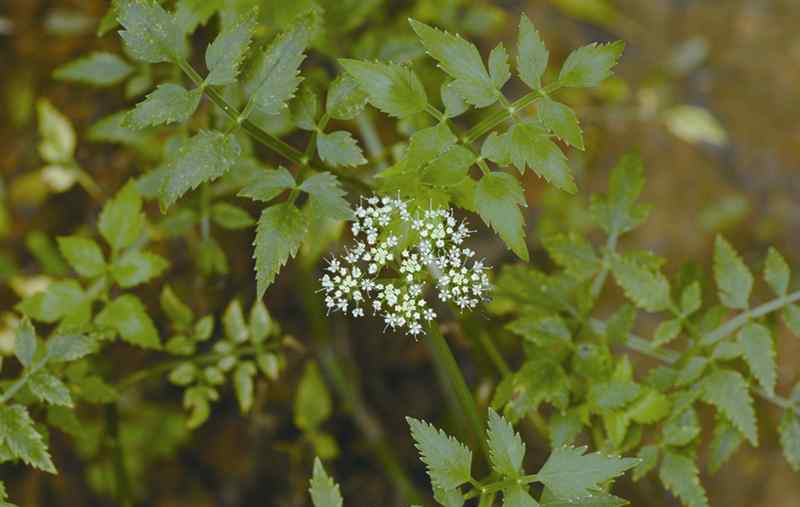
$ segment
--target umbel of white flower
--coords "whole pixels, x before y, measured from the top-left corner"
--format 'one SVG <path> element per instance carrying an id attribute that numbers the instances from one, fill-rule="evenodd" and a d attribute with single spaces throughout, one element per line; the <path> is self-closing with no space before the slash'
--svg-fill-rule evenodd
<path id="1" fill-rule="evenodd" d="M 451 302 L 463 310 L 473 309 L 485 298 L 490 286 L 483 261 L 473 261 L 474 251 L 462 245 L 471 232 L 463 222 L 459 224 L 450 209 L 430 209 L 412 213 L 406 203 L 399 199 L 372 197 L 362 200 L 362 204 L 356 210 L 351 228 L 356 246 L 347 249 L 342 257 L 330 259 L 321 280 L 322 289 L 328 311 L 340 311 L 361 318 L 367 310 L 382 317 L 387 327 L 393 329 L 404 329 L 415 337 L 423 332 L 423 323 L 435 319 L 436 314 L 424 298 L 425 286 L 432 282 L 440 301 Z"/>

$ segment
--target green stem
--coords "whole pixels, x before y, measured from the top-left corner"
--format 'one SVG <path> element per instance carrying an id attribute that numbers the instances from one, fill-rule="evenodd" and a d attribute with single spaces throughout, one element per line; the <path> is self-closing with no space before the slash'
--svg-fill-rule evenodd
<path id="1" fill-rule="evenodd" d="M 493 495 L 509 487 L 517 485 L 526 485 L 539 481 L 538 475 L 532 474 L 523 476 L 517 479 L 506 479 L 473 489 L 464 495 L 464 499 L 467 500 L 480 496 Z"/>
<path id="2" fill-rule="evenodd" d="M 704 337 L 701 342 L 703 346 L 709 346 L 716 343 L 740 328 L 750 321 L 771 313 L 800 300 L 800 291 L 796 291 L 772 300 L 757 307 L 741 313 L 720 326 L 716 329 Z"/>
<path id="3" fill-rule="evenodd" d="M 451 392 L 457 400 L 464 415 L 473 438 L 479 445 L 487 461 L 490 460 L 488 447 L 485 441 L 483 422 L 472 394 L 464 378 L 456 360 L 448 344 L 440 330 L 438 324 L 434 322 L 431 326 L 426 339 L 427 344 L 432 355 L 433 360 L 447 389 Z"/>
<path id="4" fill-rule="evenodd" d="M 43 368 L 46 363 L 46 358 L 42 358 L 25 371 L 22 376 L 9 387 L 0 397 L 0 405 L 4 404 L 15 396 L 26 384 L 31 377 L 41 369 Z"/>

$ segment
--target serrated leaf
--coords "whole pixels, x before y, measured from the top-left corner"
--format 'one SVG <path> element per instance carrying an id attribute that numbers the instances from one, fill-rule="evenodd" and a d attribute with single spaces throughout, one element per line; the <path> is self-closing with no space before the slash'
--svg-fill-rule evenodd
<path id="1" fill-rule="evenodd" d="M 106 202 L 99 216 L 98 227 L 100 233 L 114 251 L 118 251 L 131 245 L 141 236 L 145 226 L 145 217 L 142 211 L 142 201 L 134 181 L 130 181 L 111 199 Z"/>
<path id="2" fill-rule="evenodd" d="M 627 298 L 638 307 L 650 312 L 656 312 L 668 309 L 671 305 L 669 282 L 660 271 L 653 271 L 632 258 L 616 255 L 612 261 L 612 272 L 617 282 L 623 289 Z"/>
<path id="3" fill-rule="evenodd" d="M 778 429 L 780 436 L 780 442 L 785 457 L 792 469 L 796 472 L 800 471 L 800 417 L 791 410 L 786 410 L 782 418 Z"/>
<path id="4" fill-rule="evenodd" d="M 639 465 L 634 469 L 633 476 L 633 481 L 638 481 L 656 467 L 658 463 L 659 453 L 659 447 L 655 445 L 648 445 L 640 448 L 640 449 L 636 457 L 640 459 Z"/>
<path id="5" fill-rule="evenodd" d="M 612 74 L 611 70 L 616 64 L 624 49 L 624 44 L 621 40 L 606 44 L 599 44 L 595 43 L 576 49 L 568 56 L 561 69 L 558 80 L 562 86 L 571 87 L 593 87 L 598 85 Z"/>
<path id="6" fill-rule="evenodd" d="M 638 397 L 641 392 L 641 386 L 631 381 L 617 380 L 613 380 L 606 382 L 592 383 L 589 388 L 588 399 L 591 404 L 597 409 L 601 411 L 615 410 L 623 407 Z"/>
<path id="7" fill-rule="evenodd" d="M 304 180 L 298 188 L 308 193 L 310 197 L 310 204 L 317 215 L 342 220 L 350 219 L 353 215 L 349 204 L 345 198 L 346 192 L 342 189 L 339 181 L 333 174 L 326 172 L 320 172 Z"/>
<path id="8" fill-rule="evenodd" d="M 577 499 L 565 499 L 556 497 L 549 489 L 545 488 L 542 494 L 540 506 L 545 507 L 622 507 L 628 503 L 626 500 L 607 493 L 595 493 L 590 496 Z"/>
<path id="9" fill-rule="evenodd" d="M 319 114 L 319 99 L 310 85 L 302 84 L 296 98 L 291 102 L 290 107 L 291 116 L 294 123 L 298 128 L 310 131 L 317 130 L 317 118 Z"/>
<path id="10" fill-rule="evenodd" d="M 20 323 L 15 334 L 15 340 L 14 351 L 15 355 L 24 368 L 28 368 L 32 363 L 38 346 L 36 332 L 29 318 L 25 317 Z"/>
<path id="11" fill-rule="evenodd" d="M 707 358 L 700 356 L 695 356 L 689 358 L 684 366 L 681 368 L 675 381 L 675 385 L 679 387 L 688 385 L 699 379 L 705 370 L 709 362 Z"/>
<path id="12" fill-rule="evenodd" d="M 416 447 L 419 451 L 421 460 L 425 463 L 429 475 L 434 485 L 446 490 L 454 489 L 467 482 L 471 479 L 471 467 L 472 453 L 467 447 L 456 439 L 426 422 L 406 416 Z"/>
<path id="13" fill-rule="evenodd" d="M 320 158 L 325 162 L 335 167 L 342 166 L 348 166 L 352 167 L 364 164 L 366 161 L 358 144 L 349 131 L 336 131 L 331 133 L 318 133 L 317 138 L 317 148 Z"/>
<path id="14" fill-rule="evenodd" d="M 525 237 L 524 224 L 524 219 L 519 209 L 520 206 L 527 206 L 523 191 L 517 180 L 507 173 L 494 172 L 484 175 L 478 183 L 475 196 L 475 205 L 482 219 L 496 231 L 501 238 L 516 255 L 527 262 L 529 258 Z"/>
<path id="15" fill-rule="evenodd" d="M 786 294 L 790 280 L 790 268 L 783 257 L 774 247 L 770 247 L 768 253 L 764 270 L 764 278 L 772 289 L 781 296 Z"/>
<path id="16" fill-rule="evenodd" d="M 168 62 L 175 62 L 185 59 L 188 55 L 188 46 L 184 33 L 177 24 L 174 16 L 169 13 L 159 4 L 151 0 L 121 0 L 117 20 L 126 29 L 119 32 L 124 42 L 129 55 L 136 59 L 151 63 Z"/>
<path id="17" fill-rule="evenodd" d="M 670 413 L 671 404 L 667 396 L 655 390 L 648 389 L 642 396 L 633 403 L 626 411 L 626 415 L 633 421 L 640 424 L 653 424 L 665 418 Z"/>
<path id="18" fill-rule="evenodd" d="M 590 496 L 593 491 L 599 491 L 601 484 L 610 479 L 617 477 L 638 464 L 638 459 L 607 456 L 598 453 L 584 454 L 587 447 L 561 447 L 553 451 L 546 462 L 536 475 L 538 479 L 558 497 L 569 499 L 577 499 Z"/>
<path id="19" fill-rule="evenodd" d="M 717 235 L 715 242 L 713 265 L 714 274 L 720 300 L 723 305 L 735 309 L 747 309 L 749 305 L 749 298 L 753 284 L 753 276 L 736 251 L 723 236 Z"/>
<path id="20" fill-rule="evenodd" d="M 489 71 L 492 82 L 497 90 L 501 90 L 504 85 L 510 78 L 510 68 L 508 60 L 508 54 L 502 43 L 500 43 L 491 51 L 488 62 L 489 66 Z"/>
<path id="21" fill-rule="evenodd" d="M 468 149 L 459 145 L 452 145 L 433 159 L 429 164 L 424 167 L 422 174 L 422 181 L 428 184 L 436 186 L 452 186 L 457 184 L 468 176 L 468 171 L 475 161 L 475 155 Z"/>
<path id="22" fill-rule="evenodd" d="M 299 75 L 299 67 L 305 57 L 304 52 L 309 44 L 312 33 L 312 23 L 309 17 L 303 17 L 289 30 L 278 35 L 268 48 L 259 55 L 255 64 L 244 85 L 245 92 L 250 96 L 249 103 L 258 108 L 262 113 L 270 115 L 278 114 L 286 104 L 293 96 L 302 78 Z"/>
<path id="23" fill-rule="evenodd" d="M 76 236 L 57 237 L 59 250 L 70 265 L 79 275 L 89 278 L 97 276 L 101 274 L 105 271 L 105 262 L 104 257 L 100 248 L 93 240 Z"/>
<path id="24" fill-rule="evenodd" d="M 24 406 L 16 404 L 8 406 L 0 406 L 0 445 L 5 445 L 13 456 L 34 467 L 47 472 L 55 474 L 56 470 L 41 434 L 35 429 L 33 421 L 30 417 L 27 410 Z"/>
<path id="25" fill-rule="evenodd" d="M 160 349 L 161 345 L 157 329 L 148 314 L 144 305 L 138 297 L 130 294 L 126 294 L 112 301 L 94 318 L 97 325 L 110 328 L 116 330 L 124 341 L 137 346 L 148 349 Z"/>
<path id="26" fill-rule="evenodd" d="M 68 389 L 61 380 L 51 374 L 41 370 L 29 377 L 27 385 L 33 395 L 40 401 L 53 405 L 72 407 L 73 403 Z"/>
<path id="27" fill-rule="evenodd" d="M 170 161 L 166 164 L 166 175 L 160 193 L 160 202 L 162 209 L 168 208 L 187 192 L 196 188 L 202 183 L 212 181 L 226 173 L 239 160 L 241 149 L 234 135 L 226 135 L 220 132 L 206 130 L 202 130 L 197 134 L 184 142 Z"/>
<path id="28" fill-rule="evenodd" d="M 756 378 L 761 386 L 767 393 L 774 394 L 775 385 L 777 380 L 777 369 L 775 347 L 770 330 L 762 324 L 751 322 L 742 327 L 737 335 L 737 340 L 741 344 L 745 359 L 751 372 Z"/>
<path id="29" fill-rule="evenodd" d="M 644 186 L 644 166 L 640 157 L 637 153 L 628 153 L 622 157 L 611 173 L 608 194 L 604 196 L 594 194 L 590 203 L 590 211 L 593 218 L 610 236 L 618 236 L 633 229 L 642 223 L 649 213 L 649 207 L 636 202 Z"/>
<path id="30" fill-rule="evenodd" d="M 349 120 L 355 118 L 364 108 L 367 102 L 368 98 L 367 94 L 360 88 L 354 77 L 347 73 L 343 73 L 338 76 L 330 85 L 327 92 L 326 105 L 326 111 L 331 118 L 341 120 Z"/>
<path id="31" fill-rule="evenodd" d="M 114 279 L 120 287 L 127 288 L 136 286 L 147 282 L 159 276 L 165 271 L 169 264 L 167 260 L 160 256 L 146 251 L 129 251 L 122 256 L 111 266 L 111 273 Z"/>
<path id="32" fill-rule="evenodd" d="M 196 30 L 198 26 L 205 25 L 212 16 L 223 7 L 224 0 L 177 0 L 175 10 L 176 23 L 185 34 L 190 34 Z"/>
<path id="33" fill-rule="evenodd" d="M 278 167 L 277 169 L 258 172 L 254 179 L 247 184 L 237 195 L 241 197 L 246 197 L 257 201 L 268 202 L 276 197 L 286 190 L 294 188 L 296 185 L 295 179 L 287 169 L 283 167 Z"/>
<path id="34" fill-rule="evenodd" d="M 538 117 L 540 121 L 546 128 L 560 139 L 572 146 L 584 151 L 584 145 L 583 136 L 576 113 L 569 107 L 553 100 L 548 97 L 544 97 L 537 102 Z"/>
<path id="35" fill-rule="evenodd" d="M 542 244 L 552 259 L 568 273 L 579 281 L 584 281 L 589 279 L 601 269 L 601 262 L 592 245 L 586 238 L 575 233 L 564 234 L 558 233 L 542 237 Z"/>
<path id="36" fill-rule="evenodd" d="M 496 102 L 498 97 L 493 82 L 486 69 L 476 46 L 457 35 L 453 35 L 412 19 L 410 21 L 412 28 L 417 34 L 428 53 L 439 62 L 439 66 L 455 80 L 450 84 L 456 92 L 467 102 L 477 107 L 486 107 Z"/>
<path id="37" fill-rule="evenodd" d="M 695 439 L 700 434 L 700 426 L 696 411 L 693 407 L 688 409 L 677 411 L 667 420 L 663 427 L 663 438 L 665 444 L 680 447 L 687 445 Z"/>
<path id="38" fill-rule="evenodd" d="M 456 117 L 462 114 L 467 110 L 469 106 L 451 85 L 453 82 L 443 82 L 440 88 L 440 96 L 445 109 L 444 113 L 447 118 L 451 118 Z"/>
<path id="39" fill-rule="evenodd" d="M 539 507 L 540 504 L 530 495 L 527 486 L 515 485 L 503 489 L 503 507 Z"/>
<path id="40" fill-rule="evenodd" d="M 658 347 L 667 344 L 676 338 L 680 333 L 682 327 L 682 323 L 680 319 L 676 318 L 674 319 L 670 319 L 660 322 L 655 331 L 653 342 L 653 346 Z"/>
<path id="41" fill-rule="evenodd" d="M 414 72 L 409 68 L 400 64 L 390 63 L 370 62 L 348 59 L 340 59 L 339 61 L 349 75 L 353 77 L 358 84 L 359 88 L 367 94 L 370 103 L 384 113 L 402 119 L 423 111 L 427 105 L 427 98 L 424 87 Z"/>
<path id="42" fill-rule="evenodd" d="M 228 25 L 207 48 L 205 54 L 205 61 L 209 72 L 205 80 L 208 85 L 215 86 L 221 86 L 234 83 L 240 71 L 240 66 L 249 48 L 253 31 L 255 27 L 256 20 L 253 13 L 242 17 L 237 23 Z"/>
<path id="43" fill-rule="evenodd" d="M 225 229 L 236 230 L 250 227 L 254 225 L 255 221 L 246 210 L 228 203 L 222 202 L 218 202 L 211 206 L 211 219 L 217 225 Z"/>
<path id="44" fill-rule="evenodd" d="M 83 291 L 78 283 L 74 280 L 66 280 L 52 283 L 44 290 L 38 292 L 26 298 L 15 307 L 27 316 L 35 320 L 51 323 L 62 320 L 71 322 L 75 324 L 83 324 L 89 317 L 90 309 Z"/>
<path id="45" fill-rule="evenodd" d="M 202 89 L 198 88 L 188 91 L 183 86 L 172 83 L 165 83 L 160 85 L 146 97 L 144 101 L 138 103 L 134 109 L 127 114 L 124 120 L 124 126 L 135 129 L 141 129 L 178 122 L 185 122 L 190 118 L 197 108 L 202 97 Z"/>
<path id="46" fill-rule="evenodd" d="M 541 86 L 541 78 L 547 66 L 549 57 L 549 53 L 540 37 L 538 32 L 532 23 L 524 13 L 520 18 L 519 27 L 517 63 L 519 75 L 523 82 L 533 89 L 539 89 Z"/>
<path id="47" fill-rule="evenodd" d="M 718 418 L 715 426 L 713 437 L 709 446 L 709 469 L 712 473 L 718 471 L 724 463 L 728 461 L 739 448 L 743 442 L 743 437 L 740 431 L 733 427 L 728 420 L 724 418 Z"/>
<path id="48" fill-rule="evenodd" d="M 702 292 L 699 282 L 695 281 L 684 288 L 681 294 L 680 306 L 681 312 L 684 316 L 688 316 L 699 310 L 702 304 Z"/>
<path id="49" fill-rule="evenodd" d="M 304 431 L 313 432 L 332 414 L 332 401 L 316 362 L 308 361 L 298 386 L 294 404 L 294 421 L 296 426 Z"/>
<path id="50" fill-rule="evenodd" d="M 289 258 L 295 255 L 305 235 L 307 224 L 305 216 L 292 203 L 286 202 L 268 208 L 263 211 L 258 223 L 254 245 L 254 253 L 257 283 L 257 298 L 261 298 L 269 285 L 273 282 L 280 268 L 286 263 Z"/>
<path id="51" fill-rule="evenodd" d="M 493 471 L 506 477 L 517 477 L 522 474 L 522 463 L 525 453 L 525 446 L 519 434 L 515 432 L 510 423 L 490 408 L 489 411 L 487 431 L 487 442 L 489 446 Z"/>
<path id="52" fill-rule="evenodd" d="M 94 52 L 68 63 L 56 69 L 52 77 L 58 80 L 76 82 L 101 87 L 112 86 L 121 82 L 133 72 L 134 68 L 118 56 L 112 53 L 102 52 Z"/>
<path id="53" fill-rule="evenodd" d="M 706 402 L 715 406 L 748 440 L 754 446 L 758 446 L 758 435 L 753 400 L 749 392 L 749 385 L 741 374 L 733 370 L 719 369 L 704 377 L 701 382 L 702 399 Z"/>
<path id="54" fill-rule="evenodd" d="M 659 471 L 659 478 L 666 488 L 672 492 L 688 507 L 708 507 L 708 501 L 704 490 L 699 480 L 699 471 L 694 460 L 668 448 L 664 455 Z"/>
<path id="55" fill-rule="evenodd" d="M 312 477 L 309 483 L 309 492 L 311 496 L 314 507 L 342 507 L 343 501 L 339 487 L 332 478 L 328 476 L 319 458 L 315 458 Z"/>
<path id="56" fill-rule="evenodd" d="M 481 154 L 500 165 L 512 164 L 522 173 L 528 167 L 556 187 L 569 193 L 575 193 L 577 189 L 564 154 L 550 138 L 546 131 L 537 124 L 520 122 L 513 125 L 506 133 L 499 135 L 491 135 L 486 139 Z"/>
<path id="57" fill-rule="evenodd" d="M 54 363 L 74 361 L 88 355 L 96 350 L 96 342 L 89 337 L 77 335 L 58 335 L 49 339 L 46 344 L 46 355 L 48 362 Z"/>

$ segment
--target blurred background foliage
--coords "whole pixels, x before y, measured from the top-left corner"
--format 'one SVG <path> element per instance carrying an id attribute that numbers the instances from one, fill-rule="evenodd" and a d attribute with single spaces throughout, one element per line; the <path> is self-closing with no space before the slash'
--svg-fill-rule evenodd
<path id="1" fill-rule="evenodd" d="M 589 191 L 605 189 L 608 169 L 628 147 L 637 147 L 646 163 L 648 182 L 642 199 L 654 205 L 648 224 L 626 240 L 634 247 L 650 249 L 669 259 L 666 271 L 677 272 L 686 261 L 709 266 L 713 232 L 724 231 L 753 266 L 771 244 L 782 250 L 792 265 L 800 265 L 800 72 L 800 3 L 795 0 L 547 0 L 482 2 L 465 0 L 372 1 L 330 3 L 328 21 L 341 32 L 329 33 L 326 48 L 354 44 L 356 54 L 400 61 L 413 60 L 422 53 L 405 21 L 410 16 L 456 30 L 478 43 L 484 54 L 500 40 L 512 47 L 520 11 L 535 21 L 556 62 L 587 41 L 625 39 L 627 47 L 616 74 L 597 91 L 576 90 L 563 96 L 583 120 L 588 150 L 569 153 L 581 190 L 575 198 L 543 185 L 535 176 L 527 178 L 529 239 L 534 263 L 546 264 L 537 232 L 587 228 L 587 219 L 581 208 Z M 68 270 L 53 244 L 54 236 L 90 227 L 103 202 L 131 177 L 150 167 L 147 150 L 159 150 L 157 140 L 142 137 L 141 153 L 91 141 L 91 127 L 98 119 L 133 103 L 132 98 L 151 86 L 146 70 L 137 67 L 124 87 L 94 90 L 53 80 L 53 69 L 91 50 L 118 50 L 118 37 L 96 38 L 97 23 L 108 7 L 102 0 L 4 0 L 0 10 L 0 319 L 24 295 Z M 190 436 L 183 423 L 178 389 L 132 393 L 123 404 L 121 436 L 135 487 L 147 489 L 148 505 L 160 507 L 306 505 L 306 480 L 314 452 L 336 456 L 334 470 L 351 505 L 402 505 L 397 486 L 385 478 L 375 456 L 375 435 L 365 437 L 346 415 L 349 404 L 326 393 L 313 366 L 302 367 L 312 350 L 312 330 L 297 285 L 298 270 L 288 268 L 267 293 L 266 305 L 294 342 L 281 382 L 257 385 L 253 412 L 243 419 L 232 396 L 224 398 L 208 423 Z M 434 413 L 442 402 L 425 351 L 407 338 L 381 334 L 379 325 L 353 325 L 334 319 L 334 345 L 347 362 L 342 368 L 357 375 L 370 413 L 359 416 L 381 421 L 383 438 L 400 451 L 403 464 L 415 470 L 418 482 L 425 484 L 401 415 Z M 87 423 L 75 446 L 62 434 L 49 435 L 62 474 L 53 478 L 20 466 L 0 468 L 18 503 L 25 506 L 109 505 L 101 495 L 104 469 L 80 459 L 97 455 L 104 428 Z M 758 448 L 741 452 L 717 475 L 703 478 L 714 505 L 765 507 L 800 506 L 800 479 L 789 470 L 772 435 Z M 166 242 L 161 253 L 172 261 L 168 281 L 191 295 L 197 313 L 222 312 L 227 302 L 238 296 L 253 297 L 249 234 L 219 233 L 228 261 L 208 280 L 198 277 L 191 251 L 176 242 Z M 52 161 L 42 157 L 38 147 L 43 137 L 36 118 L 49 117 L 48 124 L 61 121 L 44 97 L 73 125 L 77 139 Z M 668 506 L 675 502 L 651 478 L 636 485 L 621 480 L 619 492 L 636 506 Z M 264 31 L 278 30 L 311 0 L 266 1 L 261 12 Z M 799 380 L 800 341 L 780 338 L 779 390 Z M 299 389 L 328 407 L 321 421 L 296 421 L 292 415 Z M 147 363 L 144 354 L 121 348 L 108 369 L 124 375 Z M 464 368 L 486 398 L 491 394 L 490 368 L 464 355 Z M 513 261 L 496 238 L 486 233 L 479 251 L 495 265 Z M 9 352 L 14 340 L 0 321 L 0 351 Z M 379 135 L 393 143 L 393 128 L 375 114 Z M 528 444 L 544 457 L 547 444 L 531 433 Z M 779 416 L 760 406 L 772 427 Z M 194 39 L 206 43 L 210 32 L 201 28 Z"/>

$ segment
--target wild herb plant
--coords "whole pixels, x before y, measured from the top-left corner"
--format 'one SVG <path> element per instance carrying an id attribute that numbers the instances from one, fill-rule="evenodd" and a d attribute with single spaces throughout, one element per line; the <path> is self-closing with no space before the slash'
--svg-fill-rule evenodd
<path id="1" fill-rule="evenodd" d="M 643 163 L 636 154 L 625 155 L 611 174 L 608 193 L 588 198 L 586 209 L 606 241 L 599 246 L 572 230 L 528 239 L 522 209 L 528 205 L 521 179 L 529 169 L 561 192 L 580 193 L 564 149 L 586 149 L 577 114 L 558 95 L 563 89 L 596 87 L 609 77 L 623 50 L 622 42 L 592 44 L 573 50 L 559 66 L 553 62 L 533 23 L 522 14 L 512 52 L 499 43 L 486 57 L 468 40 L 412 18 L 406 29 L 377 2 L 224 2 L 117 0 L 101 24 L 101 35 L 118 30 L 123 53 L 93 52 L 57 69 L 55 78 L 100 87 L 123 86 L 132 107 L 100 119 L 87 132 L 86 141 L 121 145 L 138 165 L 149 167 L 103 202 L 95 224 L 56 239 L 58 251 L 72 273 L 33 290 L 14 307 L 15 349 L 19 374 L 3 384 L 0 399 L 0 461 L 18 461 L 55 474 L 42 422 L 73 437 L 98 492 L 114 494 L 121 505 L 134 505 L 145 495 L 144 470 L 159 454 L 128 446 L 120 420 L 142 421 L 149 415 L 125 413 L 125 396 L 148 381 L 164 379 L 181 389 L 185 423 L 164 437 L 163 449 L 173 450 L 210 417 L 229 381 L 243 413 L 253 410 L 258 377 L 277 383 L 291 354 L 309 348 L 318 358 L 306 362 L 294 396 L 293 421 L 312 453 L 330 461 L 343 450 L 324 425 L 334 411 L 330 385 L 394 485 L 411 502 L 424 502 L 330 343 L 329 315 L 336 311 L 383 322 L 392 338 L 425 343 L 468 446 L 425 421 L 409 417 L 410 434 L 429 473 L 432 499 L 447 507 L 477 499 L 480 506 L 620 506 L 627 502 L 609 492 L 613 480 L 632 468 L 634 481 L 652 472 L 687 507 L 710 505 L 699 478 L 701 449 L 713 473 L 744 444 L 758 445 L 760 432 L 775 430 L 757 422 L 755 399 L 778 405 L 785 411 L 777 430 L 789 465 L 800 470 L 800 387 L 787 397 L 776 394 L 776 314 L 796 334 L 800 333 L 800 292 L 791 290 L 790 268 L 775 249 L 768 250 L 762 276 L 777 298 L 758 304 L 750 303 L 755 277 L 730 243 L 718 236 L 712 266 L 718 304 L 708 302 L 713 291 L 699 270 L 684 270 L 672 282 L 661 272 L 666 261 L 650 252 L 622 250 L 619 239 L 645 222 L 650 208 L 637 200 L 645 183 Z M 233 252 L 226 249 L 223 230 L 253 235 L 254 285 L 244 291 L 254 302 L 226 301 L 220 312 L 209 311 L 169 285 L 170 260 L 161 253 L 170 240 L 187 247 L 199 279 L 227 276 Z M 75 161 L 76 134 L 69 121 L 45 101 L 39 107 L 45 179 L 59 192 L 78 182 L 97 199 L 104 192 Z M 438 323 L 446 319 L 478 344 L 474 353 L 487 356 L 498 369 L 491 407 L 480 407 Z M 284 332 L 261 301 L 290 260 L 314 341 L 304 344 Z M 479 217 L 521 261 L 490 268 L 466 241 Z M 315 507 L 342 506 L 340 490 L 316 459 L 309 491 Z M 526 445 L 513 427 L 529 423 L 552 449 L 535 474 L 527 474 Z M 112 350 L 120 346 L 146 350 L 150 361 L 123 378 L 107 362 Z M 382 53 L 374 38 L 405 30 L 409 36 L 395 40 L 402 64 Z M 634 334 L 639 310 L 662 317 L 649 340 Z M 533 267 L 527 247 L 539 240 L 554 263 L 552 270 Z M 499 344 L 511 335 L 525 354 L 521 363 L 509 365 Z M 703 440 L 699 412 L 704 404 L 716 408 L 712 439 Z M 629 301 L 606 318 L 611 277 Z M 625 352 L 626 348 L 664 362 L 644 372 Z M 115 442 L 110 456 L 91 443 L 101 433 Z M 528 92 L 515 98 L 506 95 L 510 79 L 518 79 Z M 372 108 L 379 110 L 393 130 L 377 133 Z M 147 286 L 160 294 L 159 306 L 145 300 Z M 105 405 L 104 411 L 73 409 L 87 404 Z M 0 481 L 0 505 L 9 505 L 4 485 Z M 481 309 L 493 318 L 474 318 Z"/>

